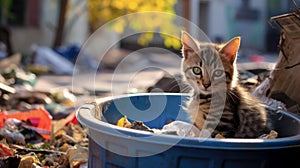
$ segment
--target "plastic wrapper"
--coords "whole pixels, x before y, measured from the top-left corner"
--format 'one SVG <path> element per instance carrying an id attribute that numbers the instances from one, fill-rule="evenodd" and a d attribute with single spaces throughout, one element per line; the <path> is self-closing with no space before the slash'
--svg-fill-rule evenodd
<path id="1" fill-rule="evenodd" d="M 270 98 L 266 96 L 268 91 L 270 88 L 270 82 L 271 82 L 269 78 L 267 78 L 253 91 L 253 95 L 260 99 L 263 103 L 267 105 L 276 109 L 281 109 L 286 111 L 287 109 L 285 104 L 277 100 Z"/>
<path id="2" fill-rule="evenodd" d="M 4 143 L 0 143 L 0 152 L 1 150 L 0 154 L 0 158 L 9 156 L 13 156 L 14 155 L 14 151 L 11 149 L 6 145 Z"/>
<path id="3" fill-rule="evenodd" d="M 36 168 L 40 167 L 39 164 L 40 166 L 39 158 L 38 160 L 37 156 L 33 155 L 26 155 L 28 156 L 24 156 L 22 157 L 20 162 L 18 168 Z"/>
<path id="4" fill-rule="evenodd" d="M 68 89 L 62 89 L 64 90 L 57 91 L 52 93 L 53 96 L 56 102 L 64 105 L 74 105 L 76 103 L 77 99 L 75 95 L 71 93 L 70 92 Z"/>
<path id="5" fill-rule="evenodd" d="M 23 112 L 15 112 L 11 113 L 3 112 L 0 113 L 0 127 L 3 127 L 4 125 L 4 121 L 10 118 L 14 118 L 23 121 L 30 121 L 33 127 L 30 129 L 36 129 L 34 130 L 38 132 L 47 140 L 51 139 L 50 138 L 50 134 L 52 129 L 52 118 L 50 114 L 44 109 L 42 108 L 38 108 L 40 109 L 33 109 L 29 111 Z"/>
<path id="6" fill-rule="evenodd" d="M 128 128 L 132 125 L 131 124 L 128 120 L 126 116 L 123 116 L 125 117 L 120 118 L 117 123 L 116 125 L 120 127 L 123 127 Z"/>
<path id="7" fill-rule="evenodd" d="M 86 164 L 88 160 L 88 149 L 83 147 L 78 147 L 80 148 L 74 148 L 70 149 L 67 151 L 67 155 L 69 162 L 71 168 L 79 168 L 80 166 L 81 165 Z"/>
<path id="8" fill-rule="evenodd" d="M 170 134 L 174 133 L 179 136 L 186 137 L 199 137 L 201 132 L 198 128 L 191 124 L 186 122 L 180 121 L 174 121 L 166 125 L 162 128 L 162 132 L 164 133 L 168 133 Z"/>
<path id="9" fill-rule="evenodd" d="M 19 132 L 13 132 L 5 128 L 1 128 L 3 129 L 0 129 L 0 136 L 6 139 L 7 143 L 12 144 L 17 144 L 24 145 L 26 144 L 25 139 L 25 137 Z"/>

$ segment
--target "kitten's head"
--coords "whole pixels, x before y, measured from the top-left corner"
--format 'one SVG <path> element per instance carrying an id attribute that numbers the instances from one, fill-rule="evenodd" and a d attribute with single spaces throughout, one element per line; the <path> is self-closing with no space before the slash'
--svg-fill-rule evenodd
<path id="1" fill-rule="evenodd" d="M 221 44 L 209 43 L 202 43 L 198 41 L 191 36 L 187 33 L 183 31 L 182 33 L 181 40 L 183 46 L 182 49 L 183 58 L 182 61 L 182 69 L 183 75 L 188 82 L 193 88 L 195 93 L 209 94 L 220 89 L 231 88 L 235 86 L 237 81 L 237 73 L 235 65 L 237 53 L 240 45 L 240 37 L 236 37 L 232 39 L 226 43 Z"/>

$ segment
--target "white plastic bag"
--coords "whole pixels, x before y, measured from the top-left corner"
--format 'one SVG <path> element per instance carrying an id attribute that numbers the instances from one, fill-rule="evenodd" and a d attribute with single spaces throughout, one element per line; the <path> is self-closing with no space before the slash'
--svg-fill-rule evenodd
<path id="1" fill-rule="evenodd" d="M 200 130 L 198 128 L 191 124 L 186 122 L 180 121 L 174 121 L 166 125 L 162 128 L 162 132 L 177 132 L 175 133 L 179 136 L 186 137 L 199 137 L 200 135 Z"/>

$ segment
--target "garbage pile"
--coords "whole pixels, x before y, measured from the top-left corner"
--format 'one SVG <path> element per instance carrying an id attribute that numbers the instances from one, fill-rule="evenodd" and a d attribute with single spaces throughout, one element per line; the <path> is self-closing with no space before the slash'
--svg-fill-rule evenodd
<path id="1" fill-rule="evenodd" d="M 211 133 L 210 131 L 206 129 L 200 130 L 192 124 L 187 122 L 178 120 L 174 121 L 168 121 L 161 129 L 151 128 L 150 128 L 141 121 L 136 121 L 130 122 L 127 118 L 126 116 L 120 118 L 116 124 L 117 126 L 125 128 L 129 128 L 131 129 L 145 131 L 157 134 L 176 135 L 176 136 L 185 137 L 207 138 L 211 138 Z M 272 130 L 267 134 L 263 134 L 260 136 L 256 138 L 260 139 L 276 139 L 278 135 L 277 131 Z M 220 139 L 224 139 L 225 137 L 220 134 L 218 134 L 213 138 Z"/>
<path id="2" fill-rule="evenodd" d="M 88 142 L 86 130 L 84 130 L 78 125 L 69 124 L 69 125 L 62 128 L 53 135 L 50 140 L 46 140 L 39 133 L 36 129 L 29 126 L 23 122 L 19 120 L 13 119 L 9 119 L 5 121 L 5 125 L 0 131 L 1 142 L 0 145 L 1 150 L 0 155 L 0 163 L 1 167 L 17 167 L 21 168 L 32 167 L 58 167 L 62 168 L 75 167 L 86 167 L 88 158 Z"/>
<path id="3" fill-rule="evenodd" d="M 75 110 L 76 96 L 70 90 L 66 88 L 54 91 L 43 91 L 35 90 L 34 87 L 38 79 L 37 74 L 28 71 L 20 65 L 21 57 L 20 53 L 0 60 L 0 142 L 0 167 L 6 168 L 17 167 L 21 168 L 34 167 L 58 167 L 62 168 L 77 167 L 87 167 L 88 153 L 88 145 L 87 130 L 80 126 L 75 116 Z"/>

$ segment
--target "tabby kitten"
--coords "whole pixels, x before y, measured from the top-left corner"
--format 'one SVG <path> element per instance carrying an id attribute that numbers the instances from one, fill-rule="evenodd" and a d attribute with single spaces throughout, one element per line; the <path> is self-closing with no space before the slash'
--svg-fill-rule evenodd
<path id="1" fill-rule="evenodd" d="M 183 59 L 182 60 L 182 72 L 185 79 L 191 86 L 193 89 L 193 95 L 187 106 L 187 109 L 195 126 L 201 130 L 205 129 L 211 132 L 212 137 L 219 136 L 227 138 L 256 138 L 267 132 L 267 125 L 267 118 L 265 109 L 259 101 L 242 87 L 238 83 L 236 64 L 236 58 L 240 43 L 240 37 L 236 37 L 224 44 L 206 43 L 199 42 L 183 30 L 181 38 Z"/>

